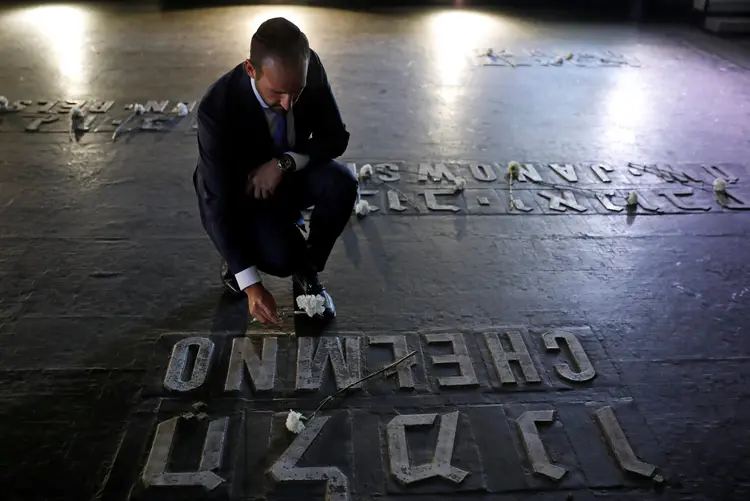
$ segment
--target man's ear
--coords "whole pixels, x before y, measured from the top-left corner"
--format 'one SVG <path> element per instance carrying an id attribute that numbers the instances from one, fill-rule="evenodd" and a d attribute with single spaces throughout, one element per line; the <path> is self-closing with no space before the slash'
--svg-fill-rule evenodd
<path id="1" fill-rule="evenodd" d="M 245 68 L 248 74 L 254 79 L 256 79 L 256 71 L 252 64 L 251 64 L 250 60 L 246 60 L 245 63 Z"/>

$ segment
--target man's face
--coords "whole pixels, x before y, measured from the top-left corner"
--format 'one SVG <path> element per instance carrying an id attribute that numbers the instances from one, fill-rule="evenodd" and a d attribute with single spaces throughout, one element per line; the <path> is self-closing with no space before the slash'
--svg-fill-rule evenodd
<path id="1" fill-rule="evenodd" d="M 256 80 L 256 88 L 267 105 L 277 112 L 288 112 L 303 90 L 306 84 L 307 62 L 297 65 L 285 65 L 277 60 L 269 59 L 264 63 L 260 74 L 248 60 L 247 65 L 248 73 Z"/>

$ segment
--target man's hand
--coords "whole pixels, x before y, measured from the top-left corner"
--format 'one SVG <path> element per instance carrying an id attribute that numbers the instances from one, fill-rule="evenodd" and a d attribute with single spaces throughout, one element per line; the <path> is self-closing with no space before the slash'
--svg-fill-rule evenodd
<path id="1" fill-rule="evenodd" d="M 281 320 L 277 312 L 277 306 L 275 300 L 269 291 L 260 282 L 250 286 L 244 290 L 248 298 L 249 311 L 252 316 L 263 324 L 270 324 L 279 325 Z"/>
<path id="2" fill-rule="evenodd" d="M 281 170 L 278 166 L 278 160 L 274 158 L 261 166 L 251 175 L 248 185 L 248 191 L 253 193 L 255 199 L 267 199 L 272 197 L 275 190 L 281 181 L 283 174 Z"/>

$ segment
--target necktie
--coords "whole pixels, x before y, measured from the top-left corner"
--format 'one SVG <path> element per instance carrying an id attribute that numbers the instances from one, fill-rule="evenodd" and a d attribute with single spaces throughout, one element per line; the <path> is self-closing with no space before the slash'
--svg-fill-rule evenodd
<path id="1" fill-rule="evenodd" d="M 274 142 L 276 146 L 279 150 L 285 151 L 287 148 L 287 124 L 286 115 L 282 113 L 277 113 L 274 122 L 274 132 L 273 136 Z"/>

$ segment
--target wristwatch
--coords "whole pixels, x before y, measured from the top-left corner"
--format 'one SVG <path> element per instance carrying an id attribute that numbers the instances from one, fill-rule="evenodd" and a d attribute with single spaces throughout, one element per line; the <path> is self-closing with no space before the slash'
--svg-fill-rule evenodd
<path id="1" fill-rule="evenodd" d="M 296 169 L 296 165 L 294 160 L 289 154 L 284 154 L 278 161 L 278 168 L 284 173 L 291 172 Z"/>

